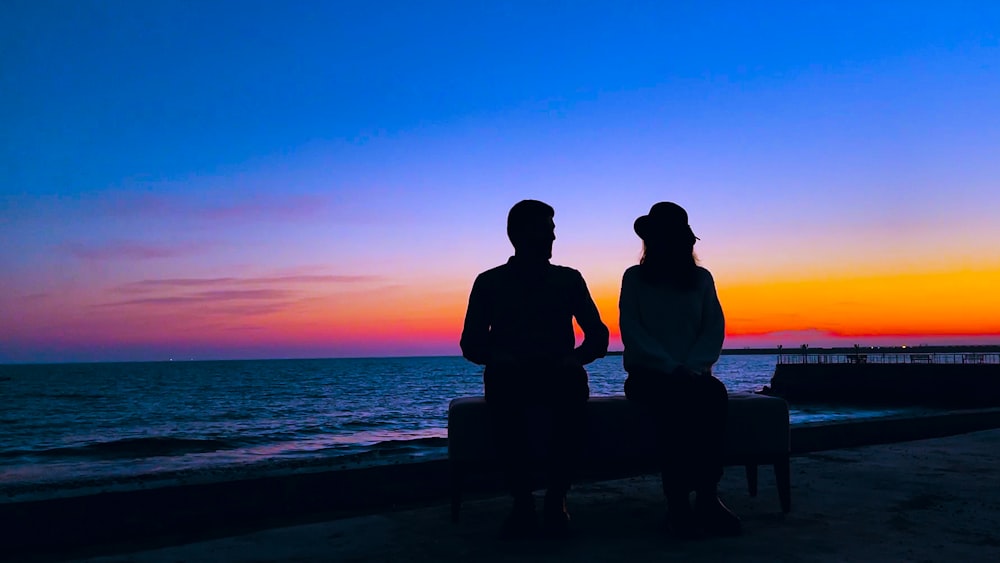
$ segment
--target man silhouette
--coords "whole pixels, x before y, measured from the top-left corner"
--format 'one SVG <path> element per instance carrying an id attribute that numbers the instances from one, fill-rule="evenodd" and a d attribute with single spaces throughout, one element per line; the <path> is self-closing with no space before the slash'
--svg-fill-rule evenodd
<path id="1" fill-rule="evenodd" d="M 549 263 L 555 234 L 554 208 L 537 200 L 524 200 L 514 205 L 508 214 L 507 233 L 515 251 L 507 263 L 480 274 L 475 281 L 471 293 L 460 344 L 465 358 L 484 367 L 485 394 L 509 491 L 513 498 L 513 508 L 503 525 L 501 536 L 509 538 L 530 535 L 536 525 L 530 460 L 532 440 L 539 432 L 532 417 L 540 410 L 549 419 L 546 454 L 547 486 L 543 514 L 546 531 L 556 535 L 567 532 L 569 520 L 565 502 L 585 426 L 585 404 L 589 396 L 588 375 L 582 366 L 607 354 L 609 335 L 579 271 Z M 574 317 L 584 333 L 584 341 L 575 348 Z"/>

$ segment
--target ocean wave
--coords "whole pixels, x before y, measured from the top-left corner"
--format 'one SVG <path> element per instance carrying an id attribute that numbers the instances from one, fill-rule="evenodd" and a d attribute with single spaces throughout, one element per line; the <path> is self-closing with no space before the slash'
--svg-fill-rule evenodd
<path id="1" fill-rule="evenodd" d="M 248 362 L 184 362 L 2 366 L 0 377 L 13 377 L 13 383 L 0 383 L 0 487 L 16 478 L 36 482 L 87 477 L 121 480 L 124 476 L 179 471 L 220 471 L 262 462 L 298 467 L 313 464 L 338 468 L 369 464 L 398 463 L 446 455 L 447 402 L 456 397 L 482 394 L 481 370 L 459 358 L 300 360 Z M 620 393 L 624 374 L 620 357 L 599 360 L 587 366 L 595 393 Z M 743 356 L 725 356 L 719 363 L 729 365 L 722 371 L 765 384 L 772 376 L 774 360 Z"/>
<path id="2" fill-rule="evenodd" d="M 75 392 L 51 392 L 41 391 L 34 393 L 30 393 L 23 395 L 23 399 L 37 399 L 41 398 L 50 399 L 102 399 L 106 398 L 106 395 L 89 393 Z"/>
<path id="3" fill-rule="evenodd" d="M 341 429 L 367 429 L 378 426 L 378 421 L 368 420 L 352 420 L 345 422 L 338 425 Z"/>
<path id="4" fill-rule="evenodd" d="M 11 458 L 25 456 L 35 456 L 51 458 L 131 459 L 184 455 L 191 453 L 202 453 L 234 449 L 244 446 L 243 441 L 216 439 L 197 439 L 161 436 L 156 437 L 128 438 L 103 442 L 99 442 L 77 446 L 60 447 L 41 450 L 14 450 L 0 453 L 0 457 Z"/>
<path id="5" fill-rule="evenodd" d="M 399 463 L 420 458 L 438 453 L 443 455 L 447 447 L 447 439 L 438 437 L 427 437 L 425 438 L 387 440 L 368 445 L 348 444 L 338 445 L 330 449 L 337 452 L 326 460 L 334 461 L 345 466 L 362 466 L 378 463 Z"/>
<path id="6" fill-rule="evenodd" d="M 426 437 L 422 438 L 404 439 L 381 441 L 370 446 L 374 449 L 383 451 L 390 450 L 412 450 L 430 448 L 438 448 L 447 446 L 447 438 L 441 437 Z"/>

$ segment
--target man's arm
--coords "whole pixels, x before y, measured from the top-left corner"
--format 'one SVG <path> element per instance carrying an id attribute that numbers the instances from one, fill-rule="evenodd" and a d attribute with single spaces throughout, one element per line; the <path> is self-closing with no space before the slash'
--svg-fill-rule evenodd
<path id="1" fill-rule="evenodd" d="M 491 325 L 488 290 L 481 274 L 476 278 L 471 291 L 460 343 L 463 355 L 467 360 L 480 365 L 486 365 L 491 359 L 491 354 L 489 338 L 489 330 Z"/>
<path id="2" fill-rule="evenodd" d="M 574 350 L 573 357 L 582 365 L 587 364 L 598 358 L 605 357 L 609 344 L 609 331 L 607 327 L 602 321 L 598 310 L 590 294 L 585 281 L 577 271 L 578 278 L 574 311 L 574 317 L 584 333 L 584 339 L 580 346 Z"/>

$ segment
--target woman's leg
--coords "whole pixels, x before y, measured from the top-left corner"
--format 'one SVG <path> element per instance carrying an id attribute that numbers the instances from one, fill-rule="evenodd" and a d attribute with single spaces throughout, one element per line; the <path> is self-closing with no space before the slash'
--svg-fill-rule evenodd
<path id="1" fill-rule="evenodd" d="M 690 449 L 689 438 L 684 430 L 686 425 L 684 418 L 687 413 L 683 385 L 677 383 L 677 378 L 662 372 L 632 371 L 626 381 L 626 396 L 647 408 L 656 427 L 656 448 L 659 453 L 662 485 L 667 505 L 667 522 L 670 532 L 680 537 L 694 537 L 698 535 L 696 520 L 689 501 L 689 494 L 692 489 L 689 453 Z"/>
<path id="2" fill-rule="evenodd" d="M 693 482 L 697 495 L 695 507 L 699 522 L 705 530 L 714 535 L 738 535 L 741 531 L 740 519 L 718 499 L 717 486 L 723 474 L 723 456 L 728 407 L 728 395 L 724 385 L 717 379 L 709 375 L 695 378 L 689 392 L 693 403 L 699 406 L 698 411 L 690 414 L 697 419 L 695 439 L 691 443 L 692 448 L 691 453 Z"/>
<path id="3" fill-rule="evenodd" d="M 671 396 L 669 383 L 672 378 L 666 373 L 650 370 L 632 370 L 626 380 L 625 387 L 626 398 L 644 406 L 655 429 L 656 442 L 655 447 L 660 459 L 659 463 L 662 474 L 664 495 L 677 488 L 682 465 L 678 463 L 678 440 L 676 429 L 678 425 L 677 418 L 678 414 L 675 398 Z"/>
<path id="4" fill-rule="evenodd" d="M 692 405 L 688 415 L 693 430 L 690 442 L 690 450 L 692 485 L 695 490 L 714 489 L 722 477 L 723 471 L 723 456 L 728 410 L 728 393 L 723 383 L 711 375 L 705 375 L 693 379 L 690 383 L 688 392 L 690 399 L 687 404 Z"/>

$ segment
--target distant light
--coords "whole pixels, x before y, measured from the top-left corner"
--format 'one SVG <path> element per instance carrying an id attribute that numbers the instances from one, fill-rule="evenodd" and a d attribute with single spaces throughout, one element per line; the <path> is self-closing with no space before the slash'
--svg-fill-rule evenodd
<path id="1" fill-rule="evenodd" d="M 901 347 L 902 349 L 906 349 L 907 347 L 906 345 L 902 345 Z"/>

